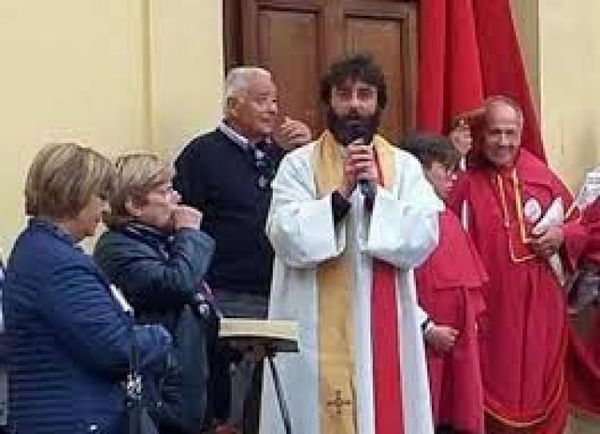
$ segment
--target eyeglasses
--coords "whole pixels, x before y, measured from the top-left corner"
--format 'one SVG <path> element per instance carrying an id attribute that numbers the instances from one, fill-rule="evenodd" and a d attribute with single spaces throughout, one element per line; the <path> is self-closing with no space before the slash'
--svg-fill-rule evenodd
<path id="1" fill-rule="evenodd" d="M 174 188 L 171 184 L 162 184 L 162 183 L 150 189 L 151 190 L 147 193 L 155 193 L 164 197 L 169 198 L 170 198 L 179 194 Z"/>

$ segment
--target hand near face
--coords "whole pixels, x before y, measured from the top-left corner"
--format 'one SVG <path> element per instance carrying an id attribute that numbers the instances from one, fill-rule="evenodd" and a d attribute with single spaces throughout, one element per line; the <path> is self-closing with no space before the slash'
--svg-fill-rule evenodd
<path id="1" fill-rule="evenodd" d="M 363 139 L 357 139 L 345 148 L 345 155 L 343 161 L 343 176 L 342 183 L 338 189 L 341 195 L 347 198 L 351 195 L 359 180 L 366 180 L 377 183 L 378 177 L 378 173 L 374 155 L 373 147 L 369 145 L 365 145 Z"/>
<path id="2" fill-rule="evenodd" d="M 548 228 L 545 232 L 533 239 L 531 243 L 532 250 L 540 257 L 547 258 L 558 252 L 564 240 L 564 233 L 562 227 L 554 226 Z"/>
<path id="3" fill-rule="evenodd" d="M 436 350 L 442 352 L 447 352 L 451 350 L 455 344 L 459 334 L 457 330 L 451 327 L 440 325 L 434 325 L 429 328 L 425 335 L 425 339 L 428 344 Z"/>
<path id="4" fill-rule="evenodd" d="M 201 223 L 202 217 L 202 213 L 195 208 L 183 205 L 177 205 L 174 209 L 172 214 L 174 229 L 176 230 L 185 228 L 192 229 L 199 229 Z"/>
<path id="5" fill-rule="evenodd" d="M 292 119 L 286 116 L 281 124 L 273 131 L 273 140 L 285 150 L 290 150 L 308 143 L 311 139 L 311 132 L 308 126 L 301 121 Z"/>

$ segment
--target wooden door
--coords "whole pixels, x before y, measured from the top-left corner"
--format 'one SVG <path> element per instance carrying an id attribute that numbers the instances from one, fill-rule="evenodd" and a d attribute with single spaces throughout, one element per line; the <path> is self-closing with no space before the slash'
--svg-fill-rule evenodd
<path id="1" fill-rule="evenodd" d="M 320 78 L 330 63 L 344 55 L 355 53 L 370 53 L 381 66 L 385 74 L 388 88 L 388 105 L 382 118 L 382 131 L 389 139 L 394 141 L 415 123 L 417 42 L 416 27 L 416 5 L 412 2 L 401 1 L 337 0 L 224 0 L 224 41 L 226 68 L 242 64 L 260 65 L 272 71 L 278 86 L 281 111 L 293 117 L 304 120 L 317 132 L 323 129 L 324 123 L 319 95 Z"/>

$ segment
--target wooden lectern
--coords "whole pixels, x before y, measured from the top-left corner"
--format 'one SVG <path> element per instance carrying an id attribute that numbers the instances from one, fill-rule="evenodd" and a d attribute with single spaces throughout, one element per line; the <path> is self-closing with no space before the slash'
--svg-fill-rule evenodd
<path id="1" fill-rule="evenodd" d="M 231 318 L 222 318 L 220 322 L 219 338 L 230 341 L 233 346 L 243 351 L 252 351 L 267 359 L 269 365 L 286 434 L 292 434 L 291 420 L 280 379 L 274 360 L 275 355 L 280 352 L 298 352 L 298 326 L 296 321 L 282 320 L 243 319 Z"/>

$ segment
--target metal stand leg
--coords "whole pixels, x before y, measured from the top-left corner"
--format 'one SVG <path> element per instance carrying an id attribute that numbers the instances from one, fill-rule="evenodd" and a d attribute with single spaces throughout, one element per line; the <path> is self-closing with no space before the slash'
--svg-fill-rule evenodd
<path id="1" fill-rule="evenodd" d="M 272 376 L 275 389 L 280 410 L 286 434 L 292 434 L 291 420 L 288 407 L 287 406 L 283 390 L 278 373 L 277 369 L 274 362 L 274 352 L 268 351 L 266 356 L 268 360 Z"/>

